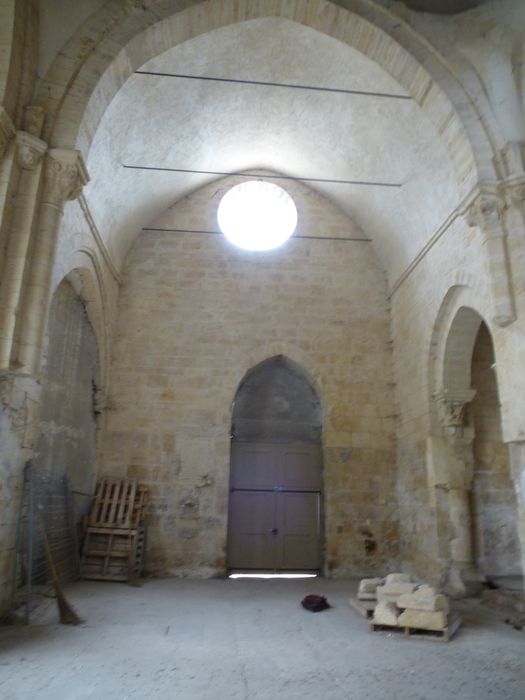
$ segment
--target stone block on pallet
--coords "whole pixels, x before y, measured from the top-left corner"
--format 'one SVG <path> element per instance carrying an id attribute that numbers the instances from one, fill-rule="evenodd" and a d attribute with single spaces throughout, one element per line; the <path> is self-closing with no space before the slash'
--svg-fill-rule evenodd
<path id="1" fill-rule="evenodd" d="M 447 596 L 438 593 L 432 586 L 426 585 L 422 585 L 412 593 L 407 593 L 400 595 L 396 603 L 399 608 L 424 611 L 430 612 L 441 611 L 445 613 L 449 613 L 449 602 Z"/>
<path id="2" fill-rule="evenodd" d="M 386 576 L 385 581 L 386 585 L 392 584 L 403 583 L 411 583 L 410 574 L 400 573 L 391 573 Z"/>
<path id="3" fill-rule="evenodd" d="M 401 595 L 412 593 L 417 587 L 416 583 L 400 582 L 396 583 L 394 582 L 389 584 L 385 583 L 383 586 L 379 586 L 376 590 L 377 600 L 380 601 L 396 603 Z"/>
<path id="4" fill-rule="evenodd" d="M 358 593 L 358 600 L 377 600 L 376 590 L 378 586 L 382 584 L 383 579 L 379 578 L 371 578 L 367 579 L 362 579 L 359 584 Z"/>
<path id="5" fill-rule="evenodd" d="M 427 630 L 438 631 L 442 630 L 447 627 L 448 621 L 445 611 L 435 611 L 433 612 L 409 609 L 405 609 L 398 617 L 398 626 Z"/>
<path id="6" fill-rule="evenodd" d="M 375 625 L 398 626 L 398 611 L 394 603 L 391 602 L 381 601 L 377 605 L 374 611 L 372 622 Z"/>

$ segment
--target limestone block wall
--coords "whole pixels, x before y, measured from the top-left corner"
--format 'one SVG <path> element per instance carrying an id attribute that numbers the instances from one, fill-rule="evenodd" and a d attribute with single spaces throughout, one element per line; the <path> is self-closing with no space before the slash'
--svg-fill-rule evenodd
<path id="1" fill-rule="evenodd" d="M 444 492 L 432 482 L 427 451 L 427 436 L 442 433 L 433 393 L 438 389 L 437 378 L 443 357 L 436 357 L 446 329 L 441 325 L 440 314 L 448 307 L 456 309 L 462 305 L 475 309 L 486 322 L 494 342 L 501 409 L 502 440 L 506 443 L 520 440 L 523 433 L 523 412 L 521 358 L 524 339 L 523 320 L 522 270 L 518 264 L 520 256 L 512 257 L 509 277 L 511 300 L 517 319 L 504 328 L 493 322 L 495 306 L 489 257 L 482 230 L 476 227 L 469 227 L 467 218 L 457 212 L 451 214 L 449 226 L 413 264 L 391 294 L 396 383 L 400 416 L 398 434 L 398 494 L 400 509 L 402 556 L 405 567 L 438 580 L 449 562 L 448 542 L 453 533 L 450 523 L 445 531 L 439 532 Z M 508 249 L 517 252 L 523 249 L 523 228 L 516 225 L 509 228 Z M 520 545 L 523 553 L 525 543 L 522 539 Z M 522 507 L 518 498 L 518 513 Z"/>
<path id="2" fill-rule="evenodd" d="M 100 473 L 137 477 L 150 486 L 148 569 L 152 572 L 200 575 L 223 574 L 225 567 L 229 479 L 231 403 L 246 372 L 262 360 L 282 353 L 300 365 L 312 379 L 322 402 L 325 500 L 325 565 L 329 575 L 382 573 L 395 565 L 398 555 L 397 504 L 395 494 L 395 410 L 391 360 L 390 323 L 384 275 L 368 241 L 329 240 L 333 238 L 364 238 L 351 222 L 327 202 L 299 184 L 286 185 L 300 212 L 297 235 L 329 238 L 295 238 L 276 251 L 255 254 L 234 248 L 221 235 L 147 230 L 141 234 L 128 255 L 124 269 L 112 362 L 110 392 L 100 455 Z M 179 202 L 151 225 L 151 229 L 217 231 L 216 210 L 222 194 L 239 180 L 234 178 L 210 185 Z"/>
<path id="3" fill-rule="evenodd" d="M 12 559 L 14 548 L 19 499 L 22 485 L 23 462 L 31 456 L 31 443 L 37 418 L 38 403 L 34 397 L 38 394 L 38 387 L 33 379 L 25 378 L 20 381 L 14 381 L 12 377 L 2 376 L 0 380 L 0 443 L 1 447 L 0 460 L 0 615 L 5 611 L 11 592 Z"/>
<path id="4" fill-rule="evenodd" d="M 45 417 L 42 425 L 41 406 L 43 379 L 40 371 L 35 376 L 28 376 L 13 369 L 12 371 L 3 371 L 0 377 L 0 615 L 6 610 L 11 592 L 11 579 L 17 517 L 25 462 L 34 456 L 43 430 L 47 430 Z M 98 410 L 103 408 L 107 377 L 107 361 L 118 290 L 118 276 L 105 250 L 101 246 L 87 209 L 83 209 L 77 200 L 66 205 L 58 237 L 56 255 L 54 260 L 52 290 L 56 290 L 65 277 L 74 286 L 76 296 L 80 298 L 96 337 L 100 381 L 95 397 Z M 64 452 L 59 464 L 53 466 L 65 470 L 65 449 L 67 440 L 55 449 Z M 80 510 L 85 507 L 85 499 L 77 498 L 77 506 Z M 45 349 L 49 348 L 50 336 L 48 331 Z M 79 465 L 75 463 L 69 465 L 73 472 Z M 92 460 L 97 458 L 92 445 Z M 93 473 L 96 469 L 96 461 L 92 462 Z M 77 387 L 72 383 L 71 387 L 73 394 Z M 74 348 L 68 347 L 68 355 Z M 13 228 L 13 236 L 18 234 Z"/>

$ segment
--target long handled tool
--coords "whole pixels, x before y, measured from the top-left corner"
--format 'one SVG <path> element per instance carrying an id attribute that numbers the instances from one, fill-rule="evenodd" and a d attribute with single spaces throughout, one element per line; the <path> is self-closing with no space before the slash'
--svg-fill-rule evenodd
<path id="1" fill-rule="evenodd" d="M 58 577 L 51 549 L 45 528 L 45 524 L 42 512 L 39 512 L 39 518 L 42 536 L 50 578 L 54 588 L 59 611 L 60 623 L 78 625 L 84 622 L 68 602 L 64 594 Z"/>

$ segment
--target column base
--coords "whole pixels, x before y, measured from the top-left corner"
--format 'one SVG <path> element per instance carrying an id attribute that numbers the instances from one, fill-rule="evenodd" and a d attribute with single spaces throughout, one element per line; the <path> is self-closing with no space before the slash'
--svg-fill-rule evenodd
<path id="1" fill-rule="evenodd" d="M 455 599 L 474 596 L 479 594 L 483 588 L 485 577 L 476 567 L 470 564 L 463 564 L 453 563 L 444 571 L 442 579 L 444 580 L 443 589 L 446 594 L 451 598 Z"/>

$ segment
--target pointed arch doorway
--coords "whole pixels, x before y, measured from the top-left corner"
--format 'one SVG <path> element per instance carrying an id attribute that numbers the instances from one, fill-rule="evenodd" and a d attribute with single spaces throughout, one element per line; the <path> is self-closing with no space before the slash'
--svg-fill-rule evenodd
<path id="1" fill-rule="evenodd" d="M 282 355 L 264 361 L 248 372 L 239 387 L 233 404 L 228 539 L 228 567 L 230 571 L 320 571 L 322 563 L 322 454 L 321 445 L 322 417 L 320 400 L 312 384 L 299 366 Z"/>

